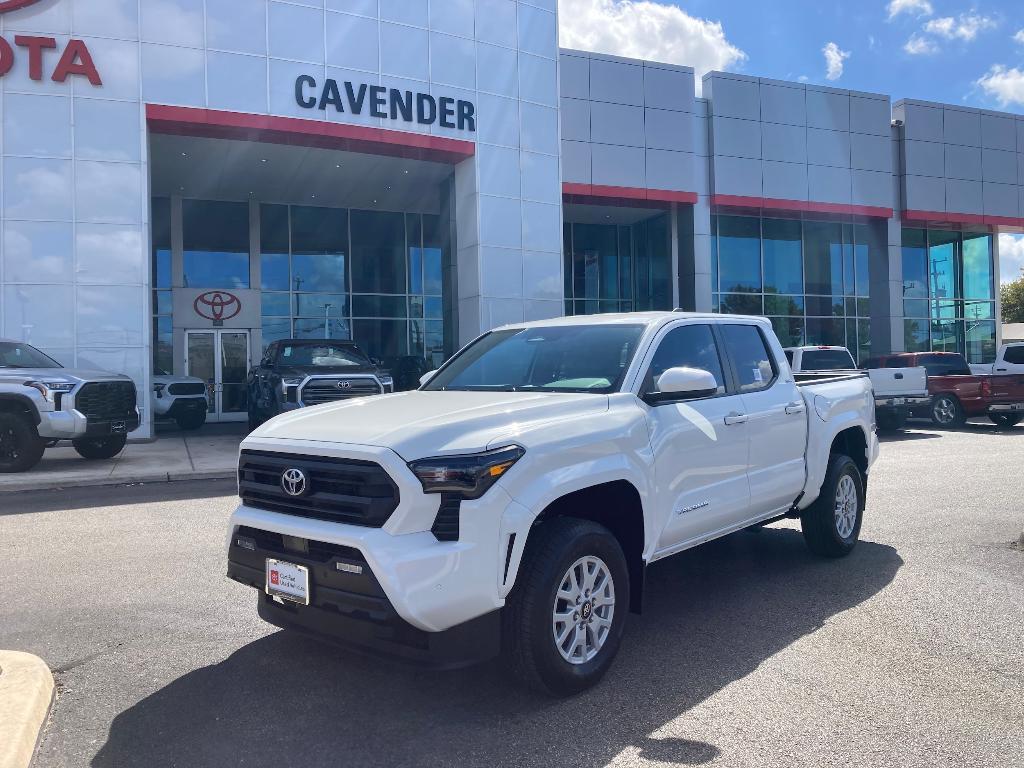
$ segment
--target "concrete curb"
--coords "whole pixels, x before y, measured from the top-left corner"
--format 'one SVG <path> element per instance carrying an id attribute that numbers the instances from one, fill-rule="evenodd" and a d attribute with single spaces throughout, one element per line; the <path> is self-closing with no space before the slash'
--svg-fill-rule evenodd
<path id="1" fill-rule="evenodd" d="M 0 768 L 28 768 L 35 752 L 41 731 L 47 719 L 53 699 L 54 681 L 51 672 L 43 660 L 31 654 L 12 651 L 0 651 Z"/>
<path id="2" fill-rule="evenodd" d="M 0 494 L 42 490 L 56 490 L 68 488 L 75 488 L 109 486 L 119 486 L 143 483 L 162 483 L 195 480 L 208 480 L 233 479 L 236 475 L 236 468 L 221 470 L 203 470 L 191 472 L 172 472 L 140 473 L 132 475 L 59 479 L 51 478 L 34 478 L 30 480 L 7 482 L 0 484 Z"/>

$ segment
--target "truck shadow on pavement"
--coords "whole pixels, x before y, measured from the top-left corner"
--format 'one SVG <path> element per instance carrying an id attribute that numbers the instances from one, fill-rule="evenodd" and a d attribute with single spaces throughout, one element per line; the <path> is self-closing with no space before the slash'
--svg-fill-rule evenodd
<path id="1" fill-rule="evenodd" d="M 828 619 L 871 598 L 892 582 L 903 561 L 893 547 L 865 541 L 845 560 L 825 561 L 809 554 L 798 531 L 788 528 L 769 528 L 731 536 L 651 566 L 643 616 L 632 616 L 615 665 L 601 685 L 574 699 L 554 700 L 532 694 L 507 677 L 500 661 L 455 673 L 427 672 L 364 658 L 285 632 L 275 632 L 243 647 L 222 662 L 190 672 L 116 716 L 93 768 L 128 765 L 167 766 L 338 766 L 488 765 L 547 766 L 563 761 L 582 766 L 602 766 L 627 749 L 641 759 L 687 765 L 705 764 L 720 755 L 712 729 L 659 739 L 652 734 L 804 636 L 816 632 Z"/>

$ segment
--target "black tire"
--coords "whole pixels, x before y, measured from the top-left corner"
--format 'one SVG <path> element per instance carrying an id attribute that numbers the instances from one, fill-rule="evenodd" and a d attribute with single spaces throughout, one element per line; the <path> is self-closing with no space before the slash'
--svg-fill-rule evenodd
<path id="1" fill-rule="evenodd" d="M 856 545 L 861 528 L 865 501 L 864 482 L 859 468 L 851 458 L 842 454 L 833 454 L 830 458 L 829 465 L 819 497 L 801 514 L 801 525 L 806 544 L 816 554 L 832 558 L 847 556 Z M 842 524 L 837 509 L 841 483 L 845 483 L 844 478 L 850 478 L 856 495 L 855 506 L 855 517 L 851 532 L 844 536 L 840 529 Z"/>
<path id="2" fill-rule="evenodd" d="M 959 400 L 955 395 L 947 394 L 934 396 L 931 407 L 931 417 L 934 424 L 943 428 L 954 429 L 962 428 L 966 422 L 966 416 Z"/>
<path id="3" fill-rule="evenodd" d="M 0 413 L 0 473 L 14 473 L 27 471 L 36 465 L 42 457 L 45 450 L 45 441 L 39 438 L 37 431 L 27 418 L 15 413 Z"/>
<path id="4" fill-rule="evenodd" d="M 112 436 L 79 438 L 72 441 L 73 446 L 82 458 L 89 460 L 109 460 L 121 453 L 125 446 L 127 441 L 126 435 L 110 435 Z"/>
<path id="5" fill-rule="evenodd" d="M 514 675 L 538 692 L 561 697 L 575 695 L 595 685 L 610 667 L 619 648 L 629 606 L 629 574 L 626 559 L 618 542 L 606 528 L 591 521 L 572 518 L 555 518 L 534 528 L 529 537 L 516 584 L 504 610 L 503 637 L 505 641 L 505 651 Z M 574 564 L 584 557 L 600 558 L 610 574 L 614 595 L 611 625 L 592 659 L 573 663 L 563 657 L 556 643 L 554 621 L 557 594 L 563 579 Z M 591 600 L 591 609 L 582 609 L 580 614 L 598 618 Z M 570 637 L 578 630 L 566 628 Z"/>
<path id="6" fill-rule="evenodd" d="M 905 411 L 900 411 L 882 410 L 876 414 L 878 430 L 888 432 L 899 431 L 905 428 L 907 421 L 907 415 Z"/>
<path id="7" fill-rule="evenodd" d="M 197 410 L 189 411 L 176 418 L 175 420 L 179 429 L 186 431 L 190 431 L 198 429 L 206 423 L 207 414 L 205 410 Z"/>
<path id="8" fill-rule="evenodd" d="M 997 426 L 1001 428 L 1011 428 L 1017 425 L 1024 417 L 1019 414 L 989 414 L 989 419 Z"/>

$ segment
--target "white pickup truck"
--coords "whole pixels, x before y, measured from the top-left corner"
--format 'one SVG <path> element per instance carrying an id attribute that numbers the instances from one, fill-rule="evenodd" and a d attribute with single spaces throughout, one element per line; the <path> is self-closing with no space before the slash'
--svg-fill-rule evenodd
<path id="1" fill-rule="evenodd" d="M 977 375 L 996 374 L 994 375 L 1024 374 L 1024 342 L 1011 342 L 1002 345 L 998 350 L 994 364 L 970 364 L 970 369 L 973 374 Z"/>
<path id="2" fill-rule="evenodd" d="M 266 621 L 368 651 L 438 666 L 456 666 L 506 653 L 517 677 L 554 696 L 575 694 L 600 680 L 618 651 L 627 615 L 640 610 L 647 564 L 745 528 L 788 517 L 800 520 L 808 547 L 826 557 L 841 557 L 853 550 L 860 532 L 869 469 L 878 454 L 873 399 L 868 377 L 856 371 L 798 386 L 769 322 L 763 318 L 664 312 L 573 317 L 501 327 L 478 337 L 413 391 L 311 407 L 276 416 L 242 442 L 238 472 L 240 505 L 230 519 L 227 543 L 228 577 L 259 590 L 258 612 Z"/>
<path id="3" fill-rule="evenodd" d="M 865 364 L 874 394 L 878 429 L 885 431 L 895 431 L 903 429 L 913 408 L 930 407 L 931 401 L 927 384 L 927 371 L 924 367 L 884 368 L 876 364 L 877 360 L 868 360 Z M 794 373 L 825 373 L 831 375 L 838 371 L 856 370 L 857 366 L 848 348 L 841 346 L 806 346 L 785 349 L 785 353 Z"/>

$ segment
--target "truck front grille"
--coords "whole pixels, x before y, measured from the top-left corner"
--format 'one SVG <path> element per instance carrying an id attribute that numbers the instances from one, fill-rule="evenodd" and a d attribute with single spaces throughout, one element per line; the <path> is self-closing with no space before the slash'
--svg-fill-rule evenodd
<path id="1" fill-rule="evenodd" d="M 336 378 L 315 378 L 308 381 L 301 389 L 299 396 L 299 401 L 308 406 L 366 396 L 380 394 L 384 391 L 375 378 L 355 377 L 340 377 Z"/>
<path id="2" fill-rule="evenodd" d="M 134 415 L 136 404 L 136 391 L 134 383 L 130 381 L 116 381 L 112 382 L 92 382 L 84 384 L 75 396 L 75 408 L 85 415 L 89 421 L 111 421 L 127 419 Z"/>
<path id="3" fill-rule="evenodd" d="M 259 451 L 242 451 L 238 473 L 240 497 L 245 505 L 285 514 L 379 528 L 384 525 L 399 504 L 399 490 L 387 472 L 377 463 L 366 461 Z M 282 480 L 285 472 L 292 469 L 300 470 L 305 480 L 304 488 L 298 496 L 286 493 Z"/>
<path id="4" fill-rule="evenodd" d="M 200 382 L 186 382 L 184 383 L 173 383 L 169 385 L 168 390 L 169 394 L 177 396 L 196 395 L 202 395 L 206 393 L 206 385 Z"/>

